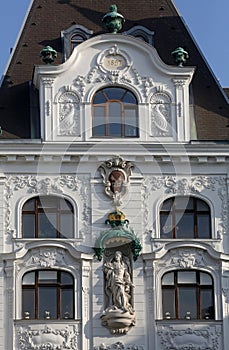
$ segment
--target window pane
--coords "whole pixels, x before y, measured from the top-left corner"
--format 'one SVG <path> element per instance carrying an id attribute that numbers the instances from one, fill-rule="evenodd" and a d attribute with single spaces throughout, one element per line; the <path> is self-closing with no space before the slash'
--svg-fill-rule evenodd
<path id="1" fill-rule="evenodd" d="M 40 197 L 38 203 L 38 207 L 43 209 L 58 208 L 59 197 L 58 199 L 58 197 L 44 196 L 45 197 Z"/>
<path id="2" fill-rule="evenodd" d="M 174 285 L 174 273 L 172 272 L 170 273 L 166 273 L 163 277 L 162 281 L 162 285 Z"/>
<path id="3" fill-rule="evenodd" d="M 67 214 L 61 214 L 60 229 L 60 233 L 63 238 L 73 238 L 73 214 L 69 214 L 65 213 Z"/>
<path id="4" fill-rule="evenodd" d="M 208 214 L 198 214 L 197 219 L 198 234 L 198 238 L 210 238 L 210 218 Z"/>
<path id="5" fill-rule="evenodd" d="M 73 212 L 73 208 L 71 203 L 69 201 L 62 198 L 60 200 L 60 209 L 64 211 L 69 211 Z"/>
<path id="6" fill-rule="evenodd" d="M 163 202 L 161 210 L 164 211 L 170 211 L 171 209 L 172 203 L 172 199 L 168 199 L 170 200 L 166 200 Z"/>
<path id="7" fill-rule="evenodd" d="M 42 214 L 44 213 L 39 213 L 38 218 L 38 237 L 41 238 L 56 238 L 57 236 L 57 217 L 56 213 L 50 213 Z"/>
<path id="8" fill-rule="evenodd" d="M 194 217 L 192 213 L 176 213 L 176 238 L 194 238 Z"/>
<path id="9" fill-rule="evenodd" d="M 73 293 L 72 289 L 63 289 L 62 292 L 62 313 L 61 317 L 64 318 L 73 318 Z"/>
<path id="10" fill-rule="evenodd" d="M 125 107 L 125 136 L 134 137 L 138 136 L 137 134 L 138 132 L 137 123 L 136 108 L 129 108 Z"/>
<path id="11" fill-rule="evenodd" d="M 163 313 L 163 318 L 175 318 L 175 293 L 173 289 L 163 289 L 162 292 Z"/>
<path id="12" fill-rule="evenodd" d="M 200 273 L 200 284 L 203 285 L 212 285 L 212 280 L 211 276 L 206 273 Z"/>
<path id="13" fill-rule="evenodd" d="M 39 278 L 38 276 L 39 283 L 56 283 L 57 281 L 57 271 L 39 271 Z"/>
<path id="14" fill-rule="evenodd" d="M 35 209 L 35 201 L 33 197 L 32 199 L 28 200 L 24 205 L 23 207 L 23 211 L 34 211 Z"/>
<path id="15" fill-rule="evenodd" d="M 35 318 L 35 290 L 33 289 L 29 289 L 23 288 L 22 295 L 22 318 Z"/>
<path id="16" fill-rule="evenodd" d="M 56 319 L 57 317 L 57 289 L 56 287 L 52 287 L 48 286 L 50 287 L 39 287 L 38 291 L 39 305 L 39 318 L 46 318 L 50 317 L 52 319 Z"/>
<path id="17" fill-rule="evenodd" d="M 209 211 L 209 207 L 208 204 L 201 200 L 197 200 L 197 210 L 200 211 Z"/>
<path id="18" fill-rule="evenodd" d="M 186 271 L 178 271 L 177 276 L 178 274 L 178 283 L 189 284 L 195 284 L 196 282 L 196 272 Z"/>
<path id="19" fill-rule="evenodd" d="M 104 136 L 106 135 L 105 122 L 105 107 L 103 106 L 94 106 L 94 110 L 93 127 L 93 135 L 100 136 Z"/>
<path id="20" fill-rule="evenodd" d="M 213 299 L 212 290 L 210 289 L 204 289 L 200 291 L 201 295 L 201 318 L 204 319 L 213 319 L 214 317 L 214 312 Z"/>
<path id="21" fill-rule="evenodd" d="M 121 104 L 116 102 L 114 102 L 109 104 L 109 123 L 108 127 L 109 129 L 108 134 L 111 136 L 122 136 L 122 123 L 121 116 L 122 112 L 121 108 Z"/>
<path id="22" fill-rule="evenodd" d="M 178 317 L 183 319 L 184 318 L 186 317 L 187 313 L 190 313 L 191 318 L 197 318 L 197 311 L 196 292 L 196 288 L 192 287 L 179 287 L 178 290 L 178 300 L 179 308 Z"/>
<path id="23" fill-rule="evenodd" d="M 72 40 L 83 40 L 83 37 L 81 35 L 77 34 L 76 34 L 72 36 Z"/>
<path id="24" fill-rule="evenodd" d="M 34 285 L 35 283 L 35 272 L 29 272 L 31 273 L 27 273 L 23 276 L 23 280 L 22 284 L 25 285 Z"/>
<path id="25" fill-rule="evenodd" d="M 69 273 L 65 272 L 61 272 L 61 284 L 64 285 L 73 285 L 73 278 Z"/>
<path id="26" fill-rule="evenodd" d="M 193 208 L 193 199 L 188 197 L 175 197 L 175 202 L 174 200 L 176 210 L 177 209 L 181 209 L 185 211 L 186 210 L 192 210 Z"/>
<path id="27" fill-rule="evenodd" d="M 172 215 L 170 214 L 161 214 L 160 217 L 160 228 L 161 238 L 173 238 L 172 225 Z"/>
<path id="28" fill-rule="evenodd" d="M 98 92 L 97 92 L 94 98 L 93 103 L 93 104 L 97 104 L 106 103 L 107 100 L 105 96 L 102 91 Z"/>
<path id="29" fill-rule="evenodd" d="M 106 95 L 108 100 L 121 100 L 126 90 L 122 88 L 107 88 L 103 90 Z"/>
<path id="30" fill-rule="evenodd" d="M 125 103 L 132 104 L 136 105 L 137 103 L 137 101 L 135 97 L 132 93 L 128 91 L 125 95 L 123 101 Z"/>
<path id="31" fill-rule="evenodd" d="M 22 234 L 23 238 L 34 238 L 35 236 L 35 215 L 33 214 L 23 214 L 22 217 L 22 226 L 23 232 Z"/>

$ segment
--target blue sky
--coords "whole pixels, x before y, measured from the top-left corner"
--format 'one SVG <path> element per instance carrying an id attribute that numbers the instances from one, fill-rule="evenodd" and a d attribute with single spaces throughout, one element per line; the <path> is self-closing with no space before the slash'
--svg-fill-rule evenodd
<path id="1" fill-rule="evenodd" d="M 229 0 L 173 0 L 184 19 L 211 68 L 223 87 L 229 87 L 229 39 L 227 35 L 229 34 Z M 27 10 L 30 4 L 31 0 L 1 0 L 0 27 L 0 77 L 1 77 L 9 59 L 10 48 L 13 47 Z"/>

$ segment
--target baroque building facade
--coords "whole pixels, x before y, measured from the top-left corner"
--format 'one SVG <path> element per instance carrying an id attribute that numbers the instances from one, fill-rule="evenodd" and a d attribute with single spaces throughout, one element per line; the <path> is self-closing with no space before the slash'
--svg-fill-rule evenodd
<path id="1" fill-rule="evenodd" d="M 33 0 L 31 4 L 23 29 L 3 78 L 0 91 L 2 134 L 0 141 L 1 179 L 0 183 L 1 197 L 1 246 L 0 349 L 110 350 L 117 349 L 140 350 L 226 350 L 228 342 L 229 310 L 228 167 L 228 98 L 215 79 L 189 35 L 172 1 L 145 1 L 142 14 L 136 14 L 127 2 L 117 1 L 119 11 L 113 4 L 108 12 L 106 1 L 97 3 L 92 10 L 90 1 L 51 1 Z M 48 18 L 56 23 L 55 27 L 39 33 L 34 28 L 44 28 Z M 57 62 L 51 65 L 38 62 L 39 48 L 45 63 L 50 63 L 56 55 L 55 42 L 58 53 Z M 102 33 L 98 17 L 108 24 L 109 33 Z M 192 65 L 187 60 L 187 45 L 193 48 Z M 114 26 L 124 25 L 121 33 L 116 33 Z M 176 38 L 168 30 L 179 32 Z"/>

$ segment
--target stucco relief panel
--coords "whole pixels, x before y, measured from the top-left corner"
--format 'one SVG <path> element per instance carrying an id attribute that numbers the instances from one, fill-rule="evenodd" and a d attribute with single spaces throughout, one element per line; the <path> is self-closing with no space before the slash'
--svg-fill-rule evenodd
<path id="1" fill-rule="evenodd" d="M 181 248 L 173 249 L 166 254 L 161 261 L 155 262 L 155 266 L 156 274 L 164 272 L 173 269 L 194 269 L 199 268 L 206 269 L 206 266 L 209 271 L 215 272 L 220 270 L 220 263 L 209 256 L 210 255 L 201 249 L 193 248 L 188 248 Z"/>
<path id="2" fill-rule="evenodd" d="M 31 326 L 23 325 L 16 325 L 15 329 L 16 337 L 16 349 L 20 350 L 27 349 L 35 350 L 52 349 L 59 349 L 63 350 L 68 349 L 77 350 L 81 349 L 80 339 L 81 329 L 81 325 L 75 321 L 74 324 L 60 325 L 57 324 L 47 325 L 40 324 Z"/>
<path id="3" fill-rule="evenodd" d="M 57 96 L 56 100 L 58 107 L 58 112 L 57 129 L 56 134 L 59 136 L 76 136 L 76 137 L 80 136 L 80 100 L 78 94 L 74 91 L 73 91 L 71 87 L 65 87 L 60 90 Z"/>
<path id="4" fill-rule="evenodd" d="M 172 119 L 171 100 L 170 96 L 165 92 L 164 91 L 160 91 L 153 94 L 150 101 L 151 111 L 151 135 L 159 137 L 164 136 L 172 136 L 173 134 L 172 123 Z"/>
<path id="5" fill-rule="evenodd" d="M 158 326 L 158 341 L 160 350 L 165 350 L 169 349 L 178 350 L 222 350 L 221 338 L 222 336 L 222 329 L 221 325 L 202 325 L 190 324 L 187 326 L 183 325 L 171 326 Z"/>

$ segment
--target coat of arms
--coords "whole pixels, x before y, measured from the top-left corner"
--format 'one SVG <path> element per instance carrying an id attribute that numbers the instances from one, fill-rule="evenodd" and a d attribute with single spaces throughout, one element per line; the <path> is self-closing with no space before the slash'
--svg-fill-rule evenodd
<path id="1" fill-rule="evenodd" d="M 105 193 L 112 199 L 115 206 L 120 206 L 122 203 L 121 198 L 127 194 L 129 183 L 129 178 L 131 174 L 131 171 L 134 166 L 130 161 L 126 161 L 118 156 L 116 156 L 111 159 L 101 164 L 99 168 L 101 172 L 103 178 L 103 182 L 105 186 Z"/>

